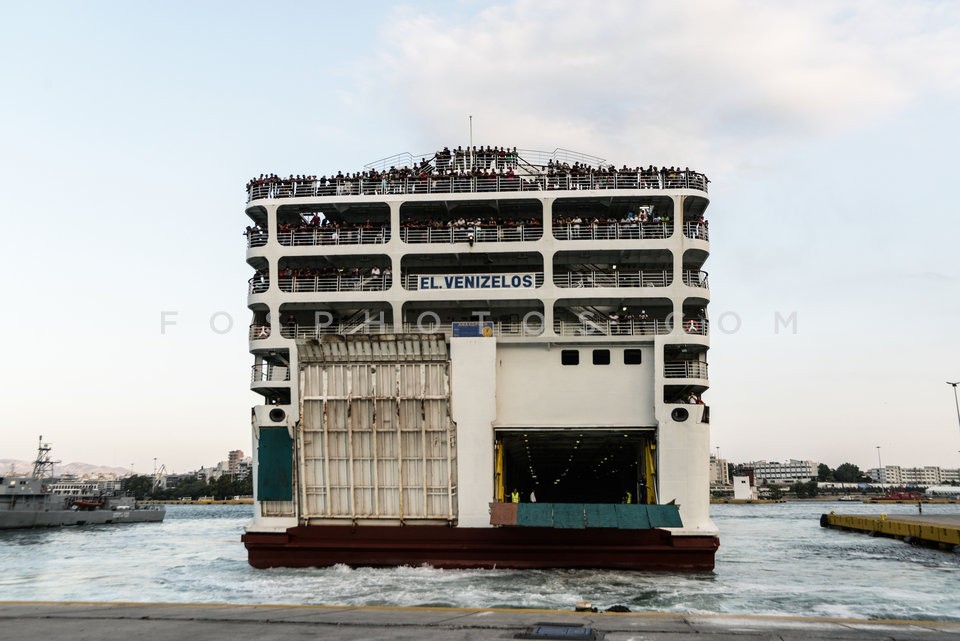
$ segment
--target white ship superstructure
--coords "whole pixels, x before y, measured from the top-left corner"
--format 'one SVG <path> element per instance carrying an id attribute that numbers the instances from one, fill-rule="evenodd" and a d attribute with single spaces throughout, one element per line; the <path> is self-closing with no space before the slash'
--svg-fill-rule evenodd
<path id="1" fill-rule="evenodd" d="M 248 185 L 247 261 L 254 273 L 249 283 L 250 350 L 254 358 L 251 388 L 264 398 L 253 410 L 255 515 L 244 536 L 253 565 L 319 565 L 331 562 L 390 564 L 405 557 L 323 555 L 302 559 L 285 547 L 297 536 L 326 538 L 375 536 L 391 531 L 402 540 L 412 525 L 451 527 L 478 542 L 487 536 L 518 537 L 526 524 L 543 536 L 584 528 L 603 546 L 601 533 L 626 528 L 655 528 L 667 506 L 679 506 L 679 519 L 661 522 L 675 547 L 708 549 L 711 568 L 717 538 L 709 513 L 709 411 L 701 399 L 708 387 L 709 289 L 704 264 L 709 254 L 707 177 L 688 169 L 616 168 L 597 158 L 565 151 L 543 152 L 483 147 L 392 157 L 367 166 L 361 174 L 259 178 Z M 437 552 L 436 566 L 490 565 L 480 557 L 446 560 Z"/>

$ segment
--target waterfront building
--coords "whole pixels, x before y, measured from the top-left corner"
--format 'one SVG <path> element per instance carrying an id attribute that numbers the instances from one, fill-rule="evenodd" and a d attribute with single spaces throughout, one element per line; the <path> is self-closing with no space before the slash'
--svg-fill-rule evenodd
<path id="1" fill-rule="evenodd" d="M 731 484 L 731 477 L 729 471 L 729 462 L 725 459 L 719 459 L 715 456 L 711 454 L 710 461 L 710 480 L 711 486 L 716 486 L 729 487 Z"/>
<path id="2" fill-rule="evenodd" d="M 228 453 L 228 470 L 231 476 L 237 478 L 239 473 L 239 469 L 244 457 L 243 450 L 233 450 Z"/>
<path id="3" fill-rule="evenodd" d="M 753 468 L 755 481 L 757 485 L 769 484 L 788 485 L 799 482 L 806 482 L 818 479 L 818 464 L 812 461 L 791 459 L 783 463 L 777 462 L 757 461 L 747 464 Z"/>
<path id="4" fill-rule="evenodd" d="M 245 479 L 251 475 L 253 467 L 253 462 L 252 457 L 246 456 L 237 463 L 236 471 L 234 474 L 234 480 L 241 480 Z"/>
<path id="5" fill-rule="evenodd" d="M 869 477 L 882 483 L 894 486 L 910 485 L 929 486 L 938 485 L 958 481 L 958 469 L 941 468 L 937 466 L 909 467 L 903 467 L 895 465 L 888 465 L 881 468 L 871 468 L 866 472 Z"/>
<path id="6" fill-rule="evenodd" d="M 754 480 L 749 476 L 740 476 L 734 475 L 732 479 L 734 494 L 734 500 L 745 501 L 758 500 L 758 495 L 756 489 L 752 482 Z"/>
<path id="7" fill-rule="evenodd" d="M 708 387 L 709 285 L 704 266 L 709 254 L 707 177 L 687 169 L 617 168 L 602 159 L 562 150 L 551 152 L 482 147 L 391 157 L 366 166 L 362 172 L 332 176 L 262 177 L 249 183 L 247 192 L 251 387 L 262 399 L 252 412 L 256 513 L 243 538 L 254 566 L 289 565 L 428 563 L 460 567 L 712 567 L 718 532 L 709 517 L 709 409 L 701 399 Z"/>

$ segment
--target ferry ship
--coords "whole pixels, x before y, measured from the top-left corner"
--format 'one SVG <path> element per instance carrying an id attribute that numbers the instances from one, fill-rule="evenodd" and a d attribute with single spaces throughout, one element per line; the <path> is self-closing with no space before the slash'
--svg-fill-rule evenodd
<path id="1" fill-rule="evenodd" d="M 254 567 L 353 565 L 383 566 L 428 564 L 440 568 L 533 568 L 712 569 L 719 539 L 709 515 L 709 409 L 701 397 L 708 388 L 709 290 L 704 264 L 709 253 L 707 177 L 688 168 L 618 167 L 597 157 L 558 148 L 551 152 L 470 146 L 383 158 L 353 173 L 324 176 L 261 176 L 247 183 L 247 229 L 249 348 L 253 357 L 251 389 L 263 398 L 252 410 L 255 513 L 242 538 Z"/>

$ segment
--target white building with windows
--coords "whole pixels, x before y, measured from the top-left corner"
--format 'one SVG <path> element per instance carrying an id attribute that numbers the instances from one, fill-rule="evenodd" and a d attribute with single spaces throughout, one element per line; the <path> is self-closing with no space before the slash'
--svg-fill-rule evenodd
<path id="1" fill-rule="evenodd" d="M 710 461 L 710 478 L 711 486 L 731 486 L 731 478 L 729 472 L 729 462 L 725 459 L 719 459 L 715 456 L 711 454 Z"/>
<path id="2" fill-rule="evenodd" d="M 907 485 L 931 486 L 954 482 L 960 480 L 960 469 L 941 468 L 937 466 L 911 467 L 903 467 L 895 465 L 888 465 L 881 468 L 871 468 L 866 472 L 869 477 L 882 483 L 894 486 Z"/>
<path id="3" fill-rule="evenodd" d="M 796 460 L 792 459 L 783 463 L 778 462 L 758 461 L 746 464 L 753 467 L 756 485 L 770 484 L 787 485 L 799 482 L 806 482 L 818 479 L 818 463 L 808 460 Z"/>

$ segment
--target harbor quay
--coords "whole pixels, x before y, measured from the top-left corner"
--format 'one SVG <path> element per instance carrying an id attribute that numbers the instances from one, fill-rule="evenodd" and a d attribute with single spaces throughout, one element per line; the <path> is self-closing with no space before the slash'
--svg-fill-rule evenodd
<path id="1" fill-rule="evenodd" d="M 831 513 L 821 515 L 820 523 L 821 527 L 866 533 L 872 536 L 881 536 L 900 539 L 909 542 L 930 547 L 935 547 L 945 550 L 952 550 L 960 547 L 960 515 L 901 515 L 873 514 L 863 515 Z"/>
<path id="2" fill-rule="evenodd" d="M 181 641 L 184 637 L 214 641 L 268 641 L 273 639 L 402 640 L 432 640 L 537 639 L 676 640 L 696 638 L 700 641 L 736 639 L 795 641 L 884 639 L 898 641 L 960 638 L 960 622 L 750 616 L 742 615 L 686 615 L 659 613 L 600 613 L 548 610 L 260 605 L 132 603 L 92 602 L 0 602 L 0 640 L 52 638 L 106 641 L 126 641 L 131 638 L 148 638 L 152 641 Z"/>

